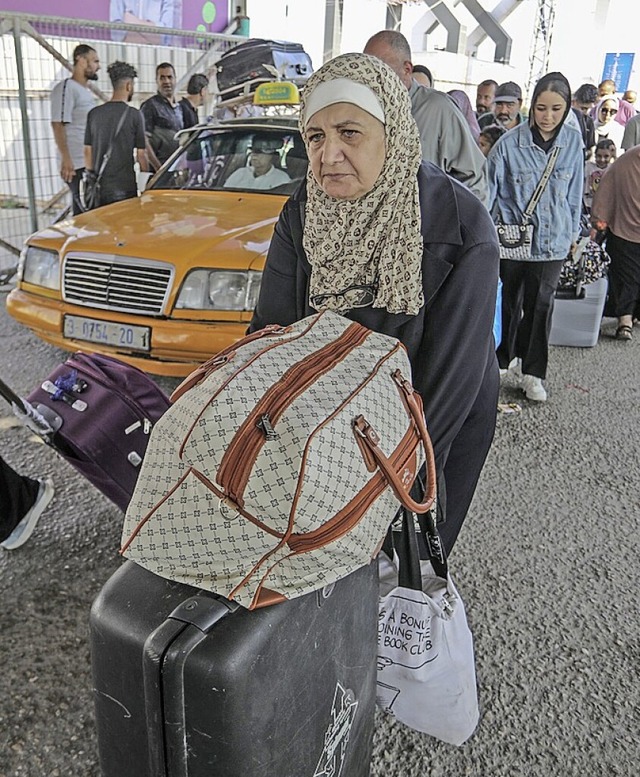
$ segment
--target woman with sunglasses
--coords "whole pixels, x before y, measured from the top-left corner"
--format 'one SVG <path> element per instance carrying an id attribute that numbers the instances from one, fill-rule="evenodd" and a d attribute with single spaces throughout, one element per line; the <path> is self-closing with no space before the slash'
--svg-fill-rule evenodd
<path id="1" fill-rule="evenodd" d="M 596 137 L 596 143 L 601 140 L 608 139 L 614 142 L 619 155 L 623 153 L 622 145 L 622 141 L 624 133 L 624 126 L 617 122 L 616 118 L 619 108 L 619 99 L 611 95 L 605 95 L 597 104 L 595 110 L 595 118 L 594 122 Z"/>
<path id="2" fill-rule="evenodd" d="M 504 254 L 499 265 L 502 282 L 502 341 L 497 351 L 500 368 L 505 371 L 519 362 L 522 372 L 521 387 L 529 401 L 546 401 L 547 393 L 543 383 L 547 373 L 549 337 L 554 297 L 563 263 L 579 236 L 582 202 L 584 155 L 580 131 L 564 123 L 571 109 L 571 91 L 568 81 L 561 73 L 554 72 L 546 75 L 535 85 L 528 120 L 499 138 L 487 157 L 491 209 L 495 222 L 507 225 L 521 225 L 525 220 L 525 212 L 550 163 L 555 158 L 550 176 L 530 219 L 533 230 L 530 252 L 517 259 Z"/>
<path id="3" fill-rule="evenodd" d="M 420 141 L 407 90 L 393 71 L 376 57 L 356 53 L 343 55 L 324 64 L 307 82 L 302 97 L 300 126 L 310 163 L 305 182 L 284 206 L 269 249 L 258 302 L 251 325 L 252 331 L 274 323 L 286 325 L 322 310 L 333 310 L 375 331 L 396 337 L 406 346 L 412 365 L 412 381 L 422 398 L 436 456 L 440 504 L 447 516 L 441 532 L 446 549 L 450 551 L 466 514 L 494 433 L 499 380 L 492 331 L 498 273 L 498 252 L 495 230 L 486 210 L 474 194 L 431 164 L 421 162 Z"/>

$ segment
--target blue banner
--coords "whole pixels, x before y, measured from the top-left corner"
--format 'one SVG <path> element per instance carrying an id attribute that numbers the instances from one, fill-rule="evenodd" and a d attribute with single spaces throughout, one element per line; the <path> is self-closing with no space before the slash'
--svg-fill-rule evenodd
<path id="1" fill-rule="evenodd" d="M 605 61 L 601 81 L 607 80 L 611 80 L 615 83 L 617 92 L 623 92 L 627 90 L 632 70 L 634 58 L 634 53 L 607 53 L 605 56 Z"/>

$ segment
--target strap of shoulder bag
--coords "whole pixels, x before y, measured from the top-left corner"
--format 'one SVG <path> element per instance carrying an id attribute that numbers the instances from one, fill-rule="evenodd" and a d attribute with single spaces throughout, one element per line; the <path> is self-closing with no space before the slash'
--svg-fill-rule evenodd
<path id="1" fill-rule="evenodd" d="M 560 150 L 559 146 L 555 146 L 550 154 L 543 174 L 523 214 L 523 223 L 528 223 L 539 202 L 551 176 Z"/>
<path id="2" fill-rule="evenodd" d="M 112 154 L 115 142 L 122 127 L 129 110 L 129 106 L 125 104 L 125 109 L 120 118 L 113 137 L 105 154 L 103 157 L 97 176 L 97 181 L 99 183 L 104 173 L 108 162 Z"/>
<path id="3" fill-rule="evenodd" d="M 415 519 L 417 518 L 423 540 L 435 573 L 439 577 L 447 580 L 448 572 L 448 564 L 440 536 L 436 526 L 435 509 L 430 510 L 424 514 L 415 514 L 403 507 L 400 511 L 402 523 L 400 531 L 394 531 L 390 527 L 381 550 L 392 559 L 394 548 L 398 557 L 398 584 L 402 587 L 417 590 L 422 590 L 422 577 L 420 563 L 420 552 L 418 546 Z"/>

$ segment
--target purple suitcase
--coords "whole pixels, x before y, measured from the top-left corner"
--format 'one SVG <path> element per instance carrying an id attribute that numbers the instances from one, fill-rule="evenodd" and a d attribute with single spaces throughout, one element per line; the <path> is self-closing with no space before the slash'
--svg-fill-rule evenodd
<path id="1" fill-rule="evenodd" d="M 151 428 L 170 405 L 170 400 L 150 377 L 139 369 L 107 356 L 77 352 L 54 370 L 41 385 L 27 397 L 27 402 L 43 416 L 54 431 L 47 441 L 73 466 L 122 510 L 126 510 L 134 489 L 148 442 Z"/>

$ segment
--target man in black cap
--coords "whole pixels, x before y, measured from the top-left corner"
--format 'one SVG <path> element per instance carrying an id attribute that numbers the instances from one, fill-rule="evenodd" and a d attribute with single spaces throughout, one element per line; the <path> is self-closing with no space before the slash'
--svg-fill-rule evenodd
<path id="1" fill-rule="evenodd" d="M 497 124 L 508 130 L 512 129 L 524 121 L 524 118 L 520 112 L 522 105 L 522 91 L 519 85 L 514 82 L 510 81 L 501 84 L 496 88 L 493 113 L 481 115 L 478 120 L 481 129 L 493 124 Z"/>

